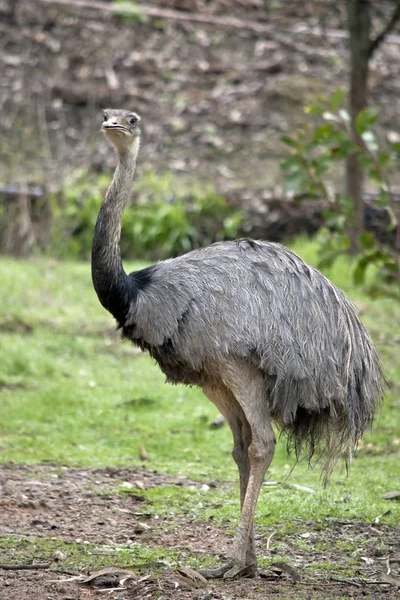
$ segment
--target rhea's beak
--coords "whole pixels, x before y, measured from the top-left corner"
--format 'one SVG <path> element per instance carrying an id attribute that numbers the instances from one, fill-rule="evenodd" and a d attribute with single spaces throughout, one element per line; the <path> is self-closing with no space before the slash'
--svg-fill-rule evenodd
<path id="1" fill-rule="evenodd" d="M 122 125 L 115 119 L 112 118 L 105 121 L 102 124 L 101 129 L 103 132 L 110 131 L 110 130 L 115 131 L 126 132 L 127 128 Z"/>

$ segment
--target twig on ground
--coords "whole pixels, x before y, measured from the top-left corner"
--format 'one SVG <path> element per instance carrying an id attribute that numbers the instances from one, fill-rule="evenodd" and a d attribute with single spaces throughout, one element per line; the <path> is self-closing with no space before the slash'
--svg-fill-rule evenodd
<path id="1" fill-rule="evenodd" d="M 340 583 L 344 583 L 358 587 L 363 587 L 366 585 L 391 585 L 398 586 L 397 581 L 392 578 L 388 577 L 387 580 L 381 580 L 363 579 L 358 582 L 348 579 L 337 578 L 332 576 L 328 579 L 331 581 Z"/>
<path id="2" fill-rule="evenodd" d="M 386 575 L 390 575 L 391 573 L 390 561 L 390 557 L 389 556 L 385 562 L 386 567 L 387 571 L 386 570 Z"/>
<path id="3" fill-rule="evenodd" d="M 107 588 L 97 589 L 96 592 L 99 593 L 109 593 L 117 591 L 119 592 L 128 589 L 124 587 L 115 587 L 113 588 Z"/>
<path id="4" fill-rule="evenodd" d="M 49 569 L 49 571 L 58 574 L 64 574 L 73 576 L 77 576 L 77 573 L 72 571 L 60 569 Z"/>
<path id="5" fill-rule="evenodd" d="M 332 576 L 328 578 L 330 579 L 328 580 L 339 583 L 344 583 L 358 587 L 363 587 L 363 585 L 362 584 L 348 579 L 338 578 Z"/>
<path id="6" fill-rule="evenodd" d="M 0 569 L 7 570 L 28 570 L 43 569 L 47 569 L 50 567 L 50 563 L 27 564 L 8 564 L 0 563 Z"/>
<path id="7" fill-rule="evenodd" d="M 273 531 L 268 538 L 266 546 L 267 551 L 271 550 L 270 549 L 270 543 L 272 538 L 276 533 L 276 531 Z"/>

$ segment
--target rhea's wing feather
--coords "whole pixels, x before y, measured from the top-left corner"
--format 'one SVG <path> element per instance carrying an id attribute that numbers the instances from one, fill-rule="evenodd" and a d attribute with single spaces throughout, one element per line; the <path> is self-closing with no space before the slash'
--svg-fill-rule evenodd
<path id="1" fill-rule="evenodd" d="M 291 251 L 277 244 L 242 241 L 235 243 L 215 244 L 203 250 L 191 252 L 182 257 L 158 264 L 152 275 L 152 281 L 138 298 L 129 317 L 136 325 L 136 335 L 143 338 L 149 345 L 160 345 L 170 339 L 176 353 L 198 369 L 207 361 L 219 360 L 228 354 L 250 359 L 265 375 L 269 382 L 271 402 L 285 425 L 294 420 L 298 405 L 309 411 L 321 410 L 333 403 L 338 407 L 345 405 L 351 390 L 372 391 L 374 378 L 380 381 L 380 371 L 372 344 L 353 307 L 343 294 L 320 273 L 307 265 Z"/>
<path id="2" fill-rule="evenodd" d="M 186 312 L 195 292 L 185 278 L 175 270 L 166 266 L 170 261 L 166 261 L 157 265 L 152 268 L 151 278 L 146 287 L 138 292 L 131 305 L 124 326 L 134 327 L 134 337 L 143 340 L 150 346 L 159 346 L 172 337 L 178 329 L 180 320 Z"/>

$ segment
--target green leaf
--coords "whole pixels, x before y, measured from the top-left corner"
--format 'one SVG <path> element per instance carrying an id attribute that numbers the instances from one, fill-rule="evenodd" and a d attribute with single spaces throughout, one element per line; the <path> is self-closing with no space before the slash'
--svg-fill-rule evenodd
<path id="1" fill-rule="evenodd" d="M 368 266 L 372 263 L 379 263 L 385 258 L 385 254 L 378 250 L 378 251 L 362 256 L 359 260 L 355 269 L 353 273 L 353 280 L 355 285 L 362 285 L 365 280 L 366 270 Z"/>
<path id="2" fill-rule="evenodd" d="M 390 218 L 390 222 L 387 228 L 388 231 L 391 231 L 395 229 L 398 225 L 398 221 L 397 217 L 395 213 L 390 205 L 389 204 L 386 208 L 388 212 Z"/>
<path id="3" fill-rule="evenodd" d="M 311 166 L 313 167 L 315 174 L 317 178 L 321 179 L 322 175 L 323 175 L 328 171 L 330 166 L 331 166 L 330 157 L 325 155 L 322 155 L 317 159 L 311 162 Z"/>
<path id="4" fill-rule="evenodd" d="M 306 106 L 304 110 L 306 114 L 315 115 L 321 115 L 324 111 L 323 107 L 319 103 L 315 102 L 316 103 L 310 103 L 312 104 Z"/>
<path id="5" fill-rule="evenodd" d="M 303 173 L 308 172 L 305 166 L 298 156 L 292 156 L 288 158 L 281 160 L 279 164 L 281 169 L 285 175 L 285 177 L 289 177 L 296 176 Z"/>
<path id="6" fill-rule="evenodd" d="M 332 123 L 327 123 L 316 128 L 313 134 L 312 139 L 315 143 L 322 143 L 326 140 L 330 140 L 335 134 L 335 129 Z"/>
<path id="7" fill-rule="evenodd" d="M 382 188 L 381 188 L 379 192 L 379 197 L 375 200 L 375 204 L 379 206 L 389 206 L 390 204 L 390 198 L 388 193 L 386 189 Z"/>
<path id="8" fill-rule="evenodd" d="M 358 134 L 361 135 L 365 132 L 376 123 L 379 115 L 379 109 L 376 107 L 369 107 L 360 111 L 357 116 L 355 122 L 355 127 Z"/>
<path id="9" fill-rule="evenodd" d="M 375 168 L 370 169 L 369 174 L 370 179 L 378 183 L 383 184 L 384 182 L 384 180 L 381 173 L 378 169 L 374 167 Z"/>
<path id="10" fill-rule="evenodd" d="M 386 269 L 391 273 L 396 273 L 397 271 L 397 267 L 393 259 L 389 254 L 385 253 L 385 257 L 383 263 L 384 268 Z"/>
<path id="11" fill-rule="evenodd" d="M 340 107 L 344 99 L 345 93 L 345 91 L 343 87 L 338 87 L 333 93 L 330 100 L 331 110 L 335 111 Z"/>
<path id="12" fill-rule="evenodd" d="M 288 136 L 282 136 L 280 139 L 282 143 L 286 144 L 288 146 L 295 148 L 297 147 L 297 145 L 296 141 L 292 138 Z"/>
<path id="13" fill-rule="evenodd" d="M 336 259 L 342 255 L 345 254 L 345 250 L 337 250 L 339 251 L 332 252 L 328 254 L 327 254 L 320 259 L 318 263 L 318 269 L 322 270 L 326 269 L 330 269 L 333 265 Z"/>
<path id="14" fill-rule="evenodd" d="M 364 283 L 365 279 L 365 274 L 368 263 L 364 261 L 360 261 L 356 267 L 353 273 L 353 281 L 355 285 L 361 285 Z"/>
<path id="15" fill-rule="evenodd" d="M 326 217 L 326 221 L 325 222 L 328 227 L 332 229 L 334 229 L 339 232 L 343 230 L 346 224 L 347 219 L 345 215 L 332 212 L 330 217 Z"/>
<path id="16" fill-rule="evenodd" d="M 358 146 L 349 140 L 347 139 L 342 142 L 337 146 L 331 149 L 331 154 L 332 160 L 340 160 L 349 156 L 353 154 L 359 150 Z"/>
<path id="17" fill-rule="evenodd" d="M 391 144 L 392 150 L 395 152 L 400 152 L 400 142 L 396 142 Z"/>
<path id="18" fill-rule="evenodd" d="M 299 192 L 304 191 L 304 188 L 307 184 L 306 178 L 300 170 L 298 173 L 294 172 L 290 174 L 286 174 L 284 180 L 283 184 L 283 188 L 285 192 Z"/>
<path id="19" fill-rule="evenodd" d="M 361 169 L 368 171 L 374 167 L 374 163 L 371 157 L 367 155 L 361 154 L 357 156 L 357 161 Z"/>
<path id="20" fill-rule="evenodd" d="M 338 256 L 338 253 L 335 253 L 322 257 L 318 263 L 318 269 L 322 270 L 326 269 L 330 269 L 333 266 L 334 262 Z"/>
<path id="21" fill-rule="evenodd" d="M 350 213 L 350 212 L 354 212 L 354 200 L 352 196 L 348 195 L 341 195 L 339 199 L 341 210 L 341 212 Z"/>
<path id="22" fill-rule="evenodd" d="M 376 242 L 374 234 L 371 232 L 362 232 L 359 237 L 362 249 L 367 250 L 371 250 L 376 247 Z"/>
<path id="23" fill-rule="evenodd" d="M 380 164 L 382 168 L 386 169 L 388 167 L 390 160 L 390 155 L 386 153 L 380 153 L 378 157 L 379 164 Z"/>

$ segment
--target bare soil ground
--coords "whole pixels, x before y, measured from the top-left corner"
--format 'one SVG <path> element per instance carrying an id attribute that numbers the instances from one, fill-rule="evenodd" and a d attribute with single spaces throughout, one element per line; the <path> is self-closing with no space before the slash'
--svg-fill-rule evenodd
<path id="1" fill-rule="evenodd" d="M 53 466 L 34 466 L 10 465 L 0 469 L 0 538 L 31 541 L 26 557 L 12 547 L 5 548 L 0 559 L 0 600 L 47 599 L 77 600 L 104 597 L 116 600 L 155 598 L 186 600 L 303 599 L 357 598 L 394 599 L 399 597 L 400 530 L 377 524 L 373 525 L 360 522 L 332 522 L 320 532 L 312 521 L 308 524 L 313 539 L 323 536 L 324 543 L 332 541 L 332 552 L 318 551 L 317 544 L 309 544 L 306 550 L 300 550 L 294 534 L 285 538 L 285 551 L 290 567 L 266 567 L 258 578 L 203 584 L 192 580 L 191 572 L 182 574 L 162 562 L 122 565 L 115 553 L 115 564 L 100 578 L 88 583 L 82 582 L 83 577 L 102 568 L 101 558 L 94 570 L 76 563 L 73 569 L 54 555 L 49 557 L 38 543 L 36 551 L 32 556 L 32 543 L 38 540 L 72 543 L 76 546 L 103 548 L 121 545 L 138 546 L 167 551 L 191 551 L 199 556 L 217 554 L 223 556 L 231 540 L 223 528 L 204 522 L 194 522 L 188 515 L 182 514 L 171 519 L 146 512 L 146 502 L 137 494 L 115 493 L 123 481 L 143 489 L 164 486 L 200 486 L 204 484 L 183 478 L 162 475 L 145 469 L 84 469 Z M 354 539 L 362 539 L 366 552 L 351 575 L 330 576 L 329 570 L 324 570 L 321 564 L 348 565 L 349 552 L 345 544 Z M 49 565 L 41 569 L 3 568 L 9 566 L 27 565 L 32 563 Z M 265 547 L 271 532 L 258 532 L 258 545 Z M 132 577 L 123 583 L 124 575 L 117 573 L 122 567 L 131 571 Z M 343 541 L 343 551 L 338 550 L 338 541 Z M 273 556 L 273 542 L 269 556 Z M 75 575 L 81 578 L 70 581 Z"/>

